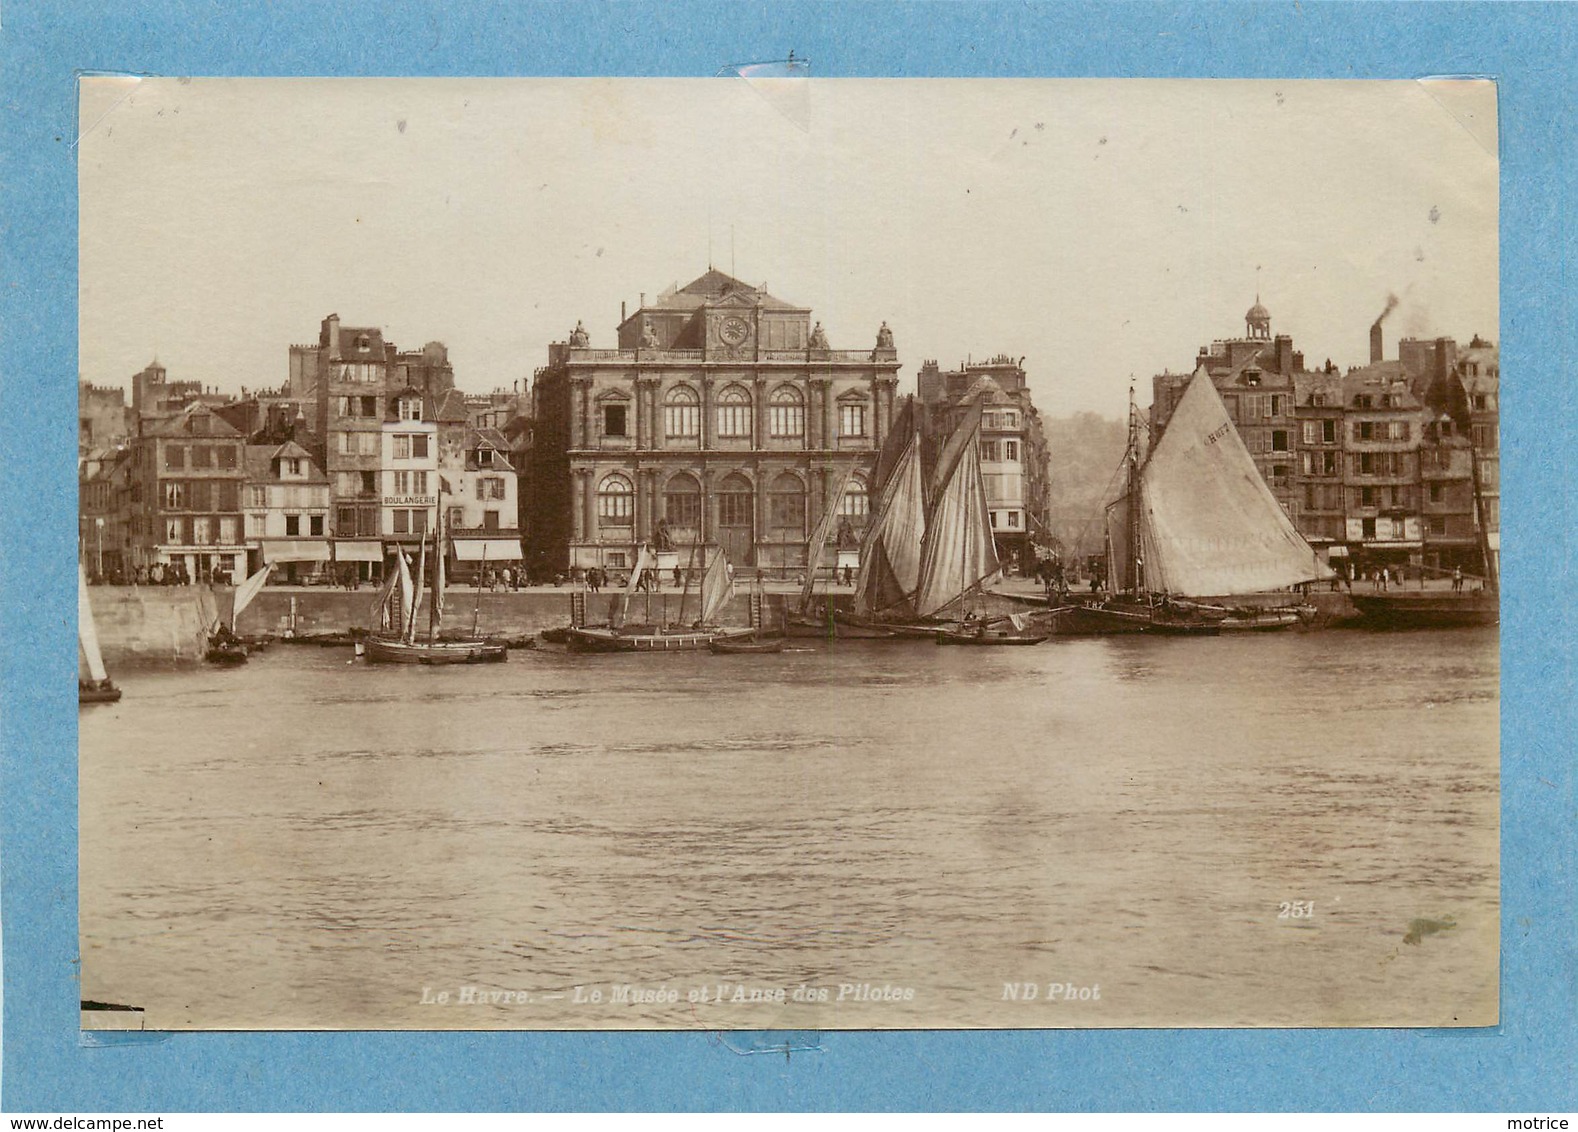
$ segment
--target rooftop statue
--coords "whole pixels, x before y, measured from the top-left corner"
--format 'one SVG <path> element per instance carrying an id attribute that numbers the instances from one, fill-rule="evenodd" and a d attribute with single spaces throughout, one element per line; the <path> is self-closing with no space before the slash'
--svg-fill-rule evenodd
<path id="1" fill-rule="evenodd" d="M 824 350 L 829 349 L 829 345 L 828 340 L 819 320 L 815 325 L 811 333 L 809 341 L 809 348 L 817 350 Z"/>
<path id="2" fill-rule="evenodd" d="M 571 333 L 569 339 L 569 345 L 574 348 L 584 348 L 589 347 L 590 341 L 589 334 L 585 329 L 582 321 L 578 320 L 575 328 Z"/>
<path id="3" fill-rule="evenodd" d="M 877 333 L 876 349 L 881 350 L 894 350 L 894 342 L 893 335 L 886 322 L 883 321 Z"/>

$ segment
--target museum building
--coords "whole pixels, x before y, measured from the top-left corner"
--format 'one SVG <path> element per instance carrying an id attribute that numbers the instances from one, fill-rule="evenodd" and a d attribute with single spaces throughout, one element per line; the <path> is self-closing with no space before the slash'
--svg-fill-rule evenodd
<path id="1" fill-rule="evenodd" d="M 642 543 L 676 552 L 681 564 L 707 544 L 721 545 L 732 565 L 788 575 L 805 569 L 810 538 L 828 505 L 841 511 L 816 559 L 823 565 L 864 526 L 869 510 L 869 476 L 893 415 L 899 363 L 891 333 L 884 322 L 871 349 L 833 350 L 809 311 L 711 268 L 688 285 L 671 287 L 620 320 L 615 349 L 596 349 L 580 322 L 566 341 L 549 345 L 549 364 L 536 372 L 532 389 L 534 432 L 523 488 L 529 545 L 537 573 L 590 568 L 629 569 Z"/>

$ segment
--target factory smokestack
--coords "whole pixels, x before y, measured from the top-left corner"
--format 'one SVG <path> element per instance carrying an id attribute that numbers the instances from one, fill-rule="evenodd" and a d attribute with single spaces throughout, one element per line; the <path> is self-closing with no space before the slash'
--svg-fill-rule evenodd
<path id="1" fill-rule="evenodd" d="M 1384 347 L 1382 325 L 1384 321 L 1398 305 L 1398 300 L 1395 294 L 1389 293 L 1384 308 L 1372 325 L 1370 331 L 1370 362 L 1375 363 L 1384 359 Z"/>

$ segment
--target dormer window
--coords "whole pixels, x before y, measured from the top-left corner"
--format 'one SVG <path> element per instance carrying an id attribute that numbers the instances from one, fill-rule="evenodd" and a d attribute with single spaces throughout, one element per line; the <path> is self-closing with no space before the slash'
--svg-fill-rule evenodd
<path id="1" fill-rule="evenodd" d="M 479 466 L 491 466 L 493 463 L 493 450 L 488 448 L 478 448 L 476 455 L 476 459 Z"/>
<path id="2" fill-rule="evenodd" d="M 1245 380 L 1245 384 L 1251 387 L 1259 387 L 1261 374 L 1256 371 L 1247 371 L 1244 376 Z"/>
<path id="3" fill-rule="evenodd" d="M 355 344 L 356 348 L 359 353 L 366 353 L 370 351 L 371 343 L 369 336 L 365 335 L 361 335 L 356 338 Z"/>
<path id="4" fill-rule="evenodd" d="M 419 421 L 421 417 L 421 401 L 415 397 L 400 398 L 397 404 L 397 410 L 399 419 L 407 421 Z"/>

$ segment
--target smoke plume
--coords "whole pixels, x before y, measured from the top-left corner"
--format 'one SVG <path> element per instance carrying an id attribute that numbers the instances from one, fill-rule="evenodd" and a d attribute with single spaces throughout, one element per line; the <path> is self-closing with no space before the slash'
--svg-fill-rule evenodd
<path id="1" fill-rule="evenodd" d="M 1378 328 L 1384 321 L 1395 309 L 1399 303 L 1399 299 L 1395 294 L 1389 293 L 1386 300 L 1385 306 L 1372 325 Z"/>

